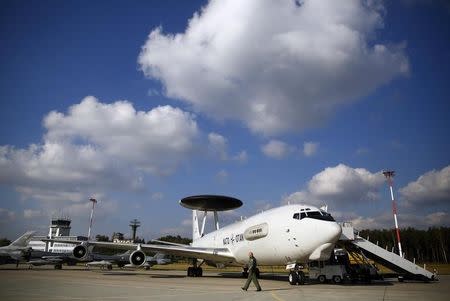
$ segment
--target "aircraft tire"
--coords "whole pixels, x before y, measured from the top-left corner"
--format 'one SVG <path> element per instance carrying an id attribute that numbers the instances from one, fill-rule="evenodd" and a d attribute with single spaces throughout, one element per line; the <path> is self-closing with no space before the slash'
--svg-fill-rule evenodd
<path id="1" fill-rule="evenodd" d="M 298 284 L 303 285 L 305 282 L 305 278 L 306 280 L 305 274 L 301 271 L 299 271 L 298 274 Z"/>
<path id="2" fill-rule="evenodd" d="M 193 267 L 188 267 L 187 272 L 187 276 L 189 277 L 193 277 Z"/>
<path id="3" fill-rule="evenodd" d="M 203 272 L 202 268 L 197 268 L 197 277 L 202 277 L 203 276 Z"/>
<path id="4" fill-rule="evenodd" d="M 297 284 L 299 280 L 299 276 L 297 272 L 295 271 L 291 271 L 289 274 L 289 275 L 288 279 L 290 284 L 293 285 L 297 285 Z"/>
<path id="5" fill-rule="evenodd" d="M 327 278 L 323 275 L 319 275 L 318 277 L 318 281 L 321 283 L 325 283 L 326 279 Z"/>
<path id="6" fill-rule="evenodd" d="M 110 270 L 112 270 L 113 266 L 112 268 L 112 265 L 107 265 L 107 269 Z"/>
<path id="7" fill-rule="evenodd" d="M 337 275 L 334 275 L 332 279 L 334 281 L 332 282 L 336 284 L 340 284 L 342 283 L 342 279 L 341 276 Z"/>

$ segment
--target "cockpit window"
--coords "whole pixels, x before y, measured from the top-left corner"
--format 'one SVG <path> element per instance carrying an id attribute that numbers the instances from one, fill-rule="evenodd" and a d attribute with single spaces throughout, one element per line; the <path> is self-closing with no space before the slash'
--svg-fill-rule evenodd
<path id="1" fill-rule="evenodd" d="M 298 219 L 300 220 L 304 218 L 309 218 L 321 220 L 330 221 L 335 221 L 331 214 L 321 210 L 322 211 L 312 211 L 296 213 L 293 216 L 294 219 Z"/>
<path id="2" fill-rule="evenodd" d="M 322 220 L 329 221 L 335 221 L 333 217 L 328 213 L 324 211 L 310 211 L 312 212 L 308 212 L 308 217 L 310 218 Z"/>

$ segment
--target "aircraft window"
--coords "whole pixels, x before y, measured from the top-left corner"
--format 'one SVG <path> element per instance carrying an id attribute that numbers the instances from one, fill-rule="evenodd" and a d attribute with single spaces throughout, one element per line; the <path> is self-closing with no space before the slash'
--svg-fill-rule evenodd
<path id="1" fill-rule="evenodd" d="M 311 211 L 309 212 L 307 217 L 315 219 L 323 220 L 328 221 L 334 221 L 333 217 L 328 213 L 324 212 L 315 211 Z"/>
<path id="2" fill-rule="evenodd" d="M 301 219 L 305 218 L 306 217 L 307 217 L 306 213 L 302 212 L 300 218 Z"/>
<path id="3" fill-rule="evenodd" d="M 295 213 L 293 216 L 294 219 L 299 219 L 299 213 Z"/>

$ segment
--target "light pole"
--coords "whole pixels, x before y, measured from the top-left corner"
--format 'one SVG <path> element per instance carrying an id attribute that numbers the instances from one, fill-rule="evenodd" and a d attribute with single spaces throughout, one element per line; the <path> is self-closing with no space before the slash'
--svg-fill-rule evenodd
<path id="1" fill-rule="evenodd" d="M 90 241 L 91 237 L 91 231 L 93 220 L 94 211 L 95 203 L 97 203 L 97 200 L 94 198 L 90 198 L 89 201 L 92 202 L 92 207 L 90 217 L 90 223 L 88 231 L 88 241 Z"/>
<path id="2" fill-rule="evenodd" d="M 387 180 L 390 189 L 390 193 L 392 202 L 392 208 L 395 226 L 397 239 L 399 254 L 402 258 L 403 256 L 401 244 L 400 237 L 400 231 L 398 226 L 397 215 L 397 210 L 396 203 L 394 198 L 393 189 L 393 178 L 396 172 L 392 171 L 384 171 L 383 173 Z"/>

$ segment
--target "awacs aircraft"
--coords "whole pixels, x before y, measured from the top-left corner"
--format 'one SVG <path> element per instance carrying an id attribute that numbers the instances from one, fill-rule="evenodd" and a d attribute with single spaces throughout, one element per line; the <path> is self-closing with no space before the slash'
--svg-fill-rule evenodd
<path id="1" fill-rule="evenodd" d="M 29 242 L 34 235 L 35 231 L 28 231 L 21 236 L 16 240 L 7 246 L 0 247 L 0 264 L 15 263 L 17 265 L 22 261 L 28 261 L 31 255 L 31 248 L 27 246 Z"/>
<path id="2" fill-rule="evenodd" d="M 232 197 L 212 195 L 199 195 L 185 198 L 180 201 L 180 205 L 193 210 L 192 218 L 193 241 L 190 245 L 170 244 L 135 244 L 103 242 L 79 242 L 73 251 L 74 256 L 81 259 L 89 255 L 89 247 L 92 245 L 116 249 L 133 250 L 129 257 L 130 264 L 136 266 L 145 265 L 146 259 L 145 251 L 161 252 L 168 254 L 192 258 L 192 266 L 187 269 L 187 276 L 202 276 L 201 264 L 205 263 L 219 267 L 232 266 L 245 266 L 248 260 L 248 254 L 251 250 L 257 259 L 259 265 L 286 265 L 286 269 L 290 270 L 289 279 L 290 284 L 303 283 L 304 275 L 299 269 L 302 264 L 310 261 L 325 260 L 329 259 L 342 230 L 330 214 L 313 206 L 303 205 L 287 205 L 265 211 L 248 218 L 220 228 L 217 213 L 221 211 L 236 209 L 242 205 L 241 201 Z M 204 234 L 207 212 L 214 212 L 215 230 L 209 233 Z M 248 273 L 244 267 L 243 275 Z M 201 217 L 201 225 L 198 224 Z M 63 241 L 69 243 L 74 241 Z"/>

